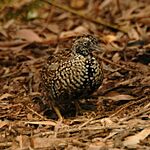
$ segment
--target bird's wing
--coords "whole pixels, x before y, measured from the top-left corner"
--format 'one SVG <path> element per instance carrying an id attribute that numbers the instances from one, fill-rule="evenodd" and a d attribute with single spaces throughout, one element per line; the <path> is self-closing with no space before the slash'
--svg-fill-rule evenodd
<path id="1" fill-rule="evenodd" d="M 70 58 L 71 54 L 71 53 L 70 49 L 64 49 L 66 50 L 61 50 L 58 52 L 50 55 L 47 60 L 47 63 L 45 64 L 44 65 L 41 72 L 42 72 L 41 75 L 42 73 L 42 78 L 44 82 L 48 82 L 54 78 L 56 71 L 61 63 L 62 63 L 66 61 Z"/>

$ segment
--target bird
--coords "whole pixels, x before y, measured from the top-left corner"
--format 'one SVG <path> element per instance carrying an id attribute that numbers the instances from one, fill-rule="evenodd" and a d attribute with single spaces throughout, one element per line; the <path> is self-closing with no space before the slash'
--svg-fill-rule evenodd
<path id="1" fill-rule="evenodd" d="M 99 63 L 92 53 L 93 51 L 100 50 L 99 46 L 99 42 L 98 39 L 94 36 L 90 34 L 86 35 L 83 35 L 76 37 L 70 49 L 63 51 L 58 52 L 55 54 L 49 56 L 46 62 L 43 66 L 41 73 L 41 77 L 44 90 L 45 89 L 53 108 L 59 119 L 63 118 L 60 111 L 61 107 L 72 103 L 72 102 L 76 104 L 79 100 L 87 97 L 97 90 L 100 86 L 102 83 L 104 75 L 103 76 L 103 71 L 101 63 Z"/>

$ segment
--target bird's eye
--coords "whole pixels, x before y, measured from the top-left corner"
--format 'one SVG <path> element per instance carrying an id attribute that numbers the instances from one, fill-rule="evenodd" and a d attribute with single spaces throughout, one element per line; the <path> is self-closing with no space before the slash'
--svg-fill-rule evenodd
<path id="1" fill-rule="evenodd" d="M 83 42 L 84 47 L 85 46 L 88 46 L 88 42 Z"/>

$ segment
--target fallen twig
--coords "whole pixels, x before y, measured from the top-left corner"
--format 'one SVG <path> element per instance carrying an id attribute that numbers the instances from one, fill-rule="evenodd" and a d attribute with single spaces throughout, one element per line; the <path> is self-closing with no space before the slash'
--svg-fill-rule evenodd
<path id="1" fill-rule="evenodd" d="M 70 7 L 60 4 L 57 3 L 53 0 L 42 0 L 45 2 L 59 8 L 64 10 L 68 12 L 72 12 L 71 13 L 79 16 L 92 22 L 94 22 L 98 24 L 100 24 L 104 26 L 108 27 L 112 29 L 118 30 L 122 32 L 127 33 L 127 30 L 123 29 L 116 25 L 113 25 L 107 22 L 100 18 L 95 18 L 97 19 L 91 18 L 91 17 L 80 12 L 70 8 Z"/>

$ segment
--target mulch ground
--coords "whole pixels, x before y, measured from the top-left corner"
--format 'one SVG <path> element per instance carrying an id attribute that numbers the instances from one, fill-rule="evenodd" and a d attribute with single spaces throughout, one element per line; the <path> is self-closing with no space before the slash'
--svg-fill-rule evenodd
<path id="1" fill-rule="evenodd" d="M 10 2 L 8 3 L 0 2 L 0 18 L 1 22 L 0 33 L 0 149 L 18 149 L 29 150 L 27 149 L 57 150 L 61 149 L 72 150 L 82 149 L 87 150 L 116 149 L 139 149 L 146 150 L 150 149 L 150 39 L 150 2 L 146 0 L 128 0 L 124 1 L 118 0 L 114 1 L 108 0 L 96 0 L 90 1 L 82 0 L 78 1 L 74 0 L 70 1 L 48 1 L 51 3 L 24 0 L 21 2 Z M 103 52 L 96 52 L 95 56 L 102 65 L 104 70 L 104 79 L 103 83 L 95 93 L 88 99 L 84 99 L 80 102 L 84 112 L 75 117 L 75 108 L 71 106 L 63 113 L 64 117 L 63 122 L 59 122 L 53 110 L 47 105 L 43 103 L 43 99 L 41 86 L 40 71 L 48 56 L 65 48 L 70 48 L 73 40 L 76 36 L 89 33 L 95 35 L 100 39 L 100 46 Z"/>

